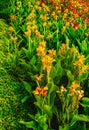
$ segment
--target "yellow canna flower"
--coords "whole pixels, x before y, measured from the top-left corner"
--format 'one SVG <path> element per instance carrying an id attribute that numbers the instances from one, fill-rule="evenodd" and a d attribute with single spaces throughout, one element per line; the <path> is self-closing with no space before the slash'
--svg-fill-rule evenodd
<path id="1" fill-rule="evenodd" d="M 74 83 L 73 81 L 70 87 L 70 96 L 74 96 L 76 94 L 77 90 L 80 86 L 79 84 L 74 81 Z"/>
<path id="2" fill-rule="evenodd" d="M 80 100 L 84 95 L 84 90 L 77 91 L 78 93 L 78 100 Z"/>
<path id="3" fill-rule="evenodd" d="M 45 41 L 41 41 L 39 44 L 40 47 L 45 48 L 46 46 L 46 42 Z"/>
<path id="4" fill-rule="evenodd" d="M 42 79 L 44 74 L 39 74 L 41 75 L 35 75 L 36 80 L 39 81 Z"/>
<path id="5" fill-rule="evenodd" d="M 14 29 L 11 25 L 9 28 L 10 33 L 11 32 L 15 31 L 14 30 Z"/>
<path id="6" fill-rule="evenodd" d="M 41 88 L 39 87 L 37 87 L 36 90 L 33 91 L 34 95 L 40 95 L 41 93 Z"/>
<path id="7" fill-rule="evenodd" d="M 43 24 L 43 27 L 46 27 L 47 23 L 45 21 Z"/>
<path id="8" fill-rule="evenodd" d="M 84 63 L 85 57 L 84 55 L 80 55 L 79 54 L 78 59 L 79 60 L 75 61 L 74 65 L 78 67 L 82 67 Z"/>
<path id="9" fill-rule="evenodd" d="M 25 31 L 25 35 L 28 37 L 32 36 L 31 35 L 31 31 L 27 31 L 26 33 Z"/>
<path id="10" fill-rule="evenodd" d="M 62 93 L 67 91 L 67 89 L 63 86 L 61 86 L 60 91 Z"/>
<path id="11" fill-rule="evenodd" d="M 48 52 L 51 58 L 52 57 L 56 55 L 56 50 L 52 49 L 50 50 L 48 50 Z"/>
<path id="12" fill-rule="evenodd" d="M 50 70 L 52 67 L 52 63 L 56 60 L 54 58 L 49 55 L 44 55 L 46 56 L 42 57 L 43 69 L 46 70 Z"/>
<path id="13" fill-rule="evenodd" d="M 42 56 L 41 57 L 45 55 L 44 48 L 40 46 L 36 49 L 38 56 Z"/>

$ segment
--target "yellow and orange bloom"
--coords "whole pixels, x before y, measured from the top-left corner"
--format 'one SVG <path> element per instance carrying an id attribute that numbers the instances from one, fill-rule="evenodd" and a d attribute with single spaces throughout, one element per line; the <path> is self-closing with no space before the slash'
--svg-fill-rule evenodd
<path id="1" fill-rule="evenodd" d="M 41 95 L 44 96 L 46 96 L 48 89 L 47 85 L 46 87 L 43 87 L 41 91 Z"/>
<path id="2" fill-rule="evenodd" d="M 10 32 L 14 32 L 14 28 L 11 26 L 10 25 L 9 30 Z"/>
<path id="3" fill-rule="evenodd" d="M 75 61 L 74 65 L 77 67 L 82 67 L 84 63 L 85 57 L 84 55 L 80 55 L 79 54 L 78 59 L 79 60 Z"/>
<path id="4" fill-rule="evenodd" d="M 52 57 L 56 55 L 56 50 L 52 49 L 50 50 L 48 50 L 48 52 L 51 58 Z"/>
<path id="5" fill-rule="evenodd" d="M 16 15 L 12 15 L 10 16 L 11 20 L 15 20 L 17 16 Z"/>
<path id="6" fill-rule="evenodd" d="M 62 43 L 61 48 L 60 46 L 59 54 L 65 54 L 66 51 L 68 47 L 68 44 L 66 44 Z"/>
<path id="7" fill-rule="evenodd" d="M 39 46 L 36 50 L 37 51 L 37 55 L 41 57 L 45 55 L 44 48 L 43 48 Z"/>
<path id="8" fill-rule="evenodd" d="M 31 31 L 27 31 L 26 33 L 25 31 L 25 35 L 28 37 L 30 37 L 31 33 Z"/>
<path id="9" fill-rule="evenodd" d="M 41 90 L 43 90 L 39 87 L 37 87 L 36 90 L 33 91 L 34 95 L 41 95 Z"/>
<path id="10" fill-rule="evenodd" d="M 74 96 L 76 93 L 78 88 L 80 88 L 80 85 L 74 81 L 74 83 L 73 81 L 70 87 L 70 96 Z"/>
<path id="11" fill-rule="evenodd" d="M 44 87 L 37 87 L 36 90 L 33 91 L 34 95 L 36 95 L 43 96 L 43 97 L 47 95 L 48 87 L 46 86 Z"/>
<path id="12" fill-rule="evenodd" d="M 43 69 L 46 70 L 53 68 L 52 67 L 52 63 L 56 60 L 54 58 L 48 55 L 44 55 L 46 56 L 42 57 Z"/>
<path id="13" fill-rule="evenodd" d="M 46 46 L 46 42 L 45 41 L 41 41 L 39 44 L 40 47 L 45 48 Z"/>

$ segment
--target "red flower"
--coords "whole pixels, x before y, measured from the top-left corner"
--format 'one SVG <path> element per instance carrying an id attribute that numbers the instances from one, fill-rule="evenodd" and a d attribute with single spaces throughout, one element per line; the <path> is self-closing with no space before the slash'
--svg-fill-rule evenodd
<path id="1" fill-rule="evenodd" d="M 87 24 L 89 24 L 89 18 L 88 17 L 84 19 Z"/>
<path id="2" fill-rule="evenodd" d="M 79 23 L 77 22 L 75 22 L 73 26 L 74 29 L 77 29 L 79 27 Z"/>
<path id="3" fill-rule="evenodd" d="M 40 4 L 46 3 L 45 2 L 45 0 L 41 0 Z"/>
<path id="4" fill-rule="evenodd" d="M 86 3 L 86 6 L 89 6 L 89 3 Z"/>

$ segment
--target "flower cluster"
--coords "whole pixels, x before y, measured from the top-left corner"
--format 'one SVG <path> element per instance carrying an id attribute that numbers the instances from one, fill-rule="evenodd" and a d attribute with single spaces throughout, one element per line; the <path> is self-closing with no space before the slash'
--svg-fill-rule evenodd
<path id="1" fill-rule="evenodd" d="M 78 68 L 75 68 L 78 70 L 80 74 L 86 73 L 87 71 L 88 69 L 89 71 L 89 65 L 85 65 L 84 63 L 85 59 L 86 59 L 84 55 L 80 55 L 79 54 L 78 59 L 79 60 L 75 61 L 74 66 Z"/>
<path id="2" fill-rule="evenodd" d="M 84 91 L 79 88 L 81 88 L 79 84 L 74 81 L 74 83 L 73 81 L 70 87 L 70 96 L 73 96 L 71 97 L 76 96 L 77 96 L 79 101 L 84 95 Z"/>
<path id="3" fill-rule="evenodd" d="M 38 48 L 36 49 L 37 51 L 38 56 L 42 57 L 41 58 L 41 59 L 43 66 L 43 70 L 50 70 L 52 67 L 52 63 L 55 61 L 54 56 L 56 55 L 56 51 L 53 49 L 46 51 L 46 42 L 44 41 L 42 42 L 40 42 Z"/>

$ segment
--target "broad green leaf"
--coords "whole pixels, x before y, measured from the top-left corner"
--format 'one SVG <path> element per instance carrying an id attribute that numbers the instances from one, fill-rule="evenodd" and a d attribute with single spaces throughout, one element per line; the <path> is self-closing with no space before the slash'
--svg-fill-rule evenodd
<path id="1" fill-rule="evenodd" d="M 83 97 L 81 101 L 81 105 L 84 107 L 89 107 L 89 98 L 85 97 Z"/>
<path id="2" fill-rule="evenodd" d="M 33 103 L 39 108 L 42 109 L 42 101 L 39 102 L 39 101 Z"/>
<path id="3" fill-rule="evenodd" d="M 62 74 L 62 72 L 61 61 L 59 59 L 56 64 L 52 69 L 50 73 L 50 77 L 53 79 L 55 78 L 56 80 L 57 76 L 59 79 Z"/>
<path id="4" fill-rule="evenodd" d="M 68 71 L 67 69 L 67 74 L 68 78 L 70 81 L 74 81 L 74 76 L 69 69 Z"/>
<path id="5" fill-rule="evenodd" d="M 52 114 L 51 107 L 48 105 L 44 105 L 43 107 L 43 111 L 47 114 L 49 118 L 52 118 Z"/>
<path id="6" fill-rule="evenodd" d="M 54 101 L 56 94 L 57 89 L 58 91 L 58 87 L 55 85 L 51 83 L 49 84 L 48 85 L 49 90 L 48 94 L 47 99 L 48 97 L 48 104 L 50 104 L 51 108 L 54 104 Z"/>
<path id="7" fill-rule="evenodd" d="M 78 110 L 76 110 L 74 111 L 73 115 L 72 115 L 70 115 L 71 121 L 70 122 L 70 126 L 73 126 L 77 121 L 75 118 L 75 116 L 72 116 L 74 115 L 78 115 Z"/>
<path id="8" fill-rule="evenodd" d="M 23 103 L 27 101 L 27 99 L 31 96 L 26 96 L 20 101 Z"/>
<path id="9" fill-rule="evenodd" d="M 36 56 L 35 55 L 31 58 L 30 63 L 32 65 L 34 65 L 36 61 Z"/>
<path id="10" fill-rule="evenodd" d="M 84 114 L 80 114 L 78 115 L 74 115 L 74 117 L 76 121 L 80 121 L 89 122 L 89 116 L 83 115 Z"/>
<path id="11" fill-rule="evenodd" d="M 36 114 L 36 116 L 39 123 L 42 123 L 43 124 L 43 123 L 46 123 L 47 120 L 47 114 L 42 115 L 40 114 L 39 116 L 39 113 Z M 41 115 L 41 116 L 40 115 Z"/>
<path id="12" fill-rule="evenodd" d="M 79 78 L 80 81 L 83 81 L 87 79 L 88 75 L 88 73 L 83 73 L 85 74 L 81 74 Z"/>
<path id="13" fill-rule="evenodd" d="M 83 52 L 87 51 L 87 45 L 86 40 L 83 40 L 81 44 L 81 51 Z"/>
<path id="14" fill-rule="evenodd" d="M 22 80 L 22 82 L 26 90 L 30 93 L 32 92 L 32 90 L 30 84 L 27 82 Z"/>
<path id="15" fill-rule="evenodd" d="M 36 116 L 32 115 L 33 114 L 28 114 L 28 115 L 32 120 L 36 121 Z"/>
<path id="16" fill-rule="evenodd" d="M 19 122 L 22 124 L 23 124 L 28 128 L 32 128 L 33 130 L 37 130 L 37 126 L 36 122 L 32 121 L 28 122 L 22 121 Z"/>

